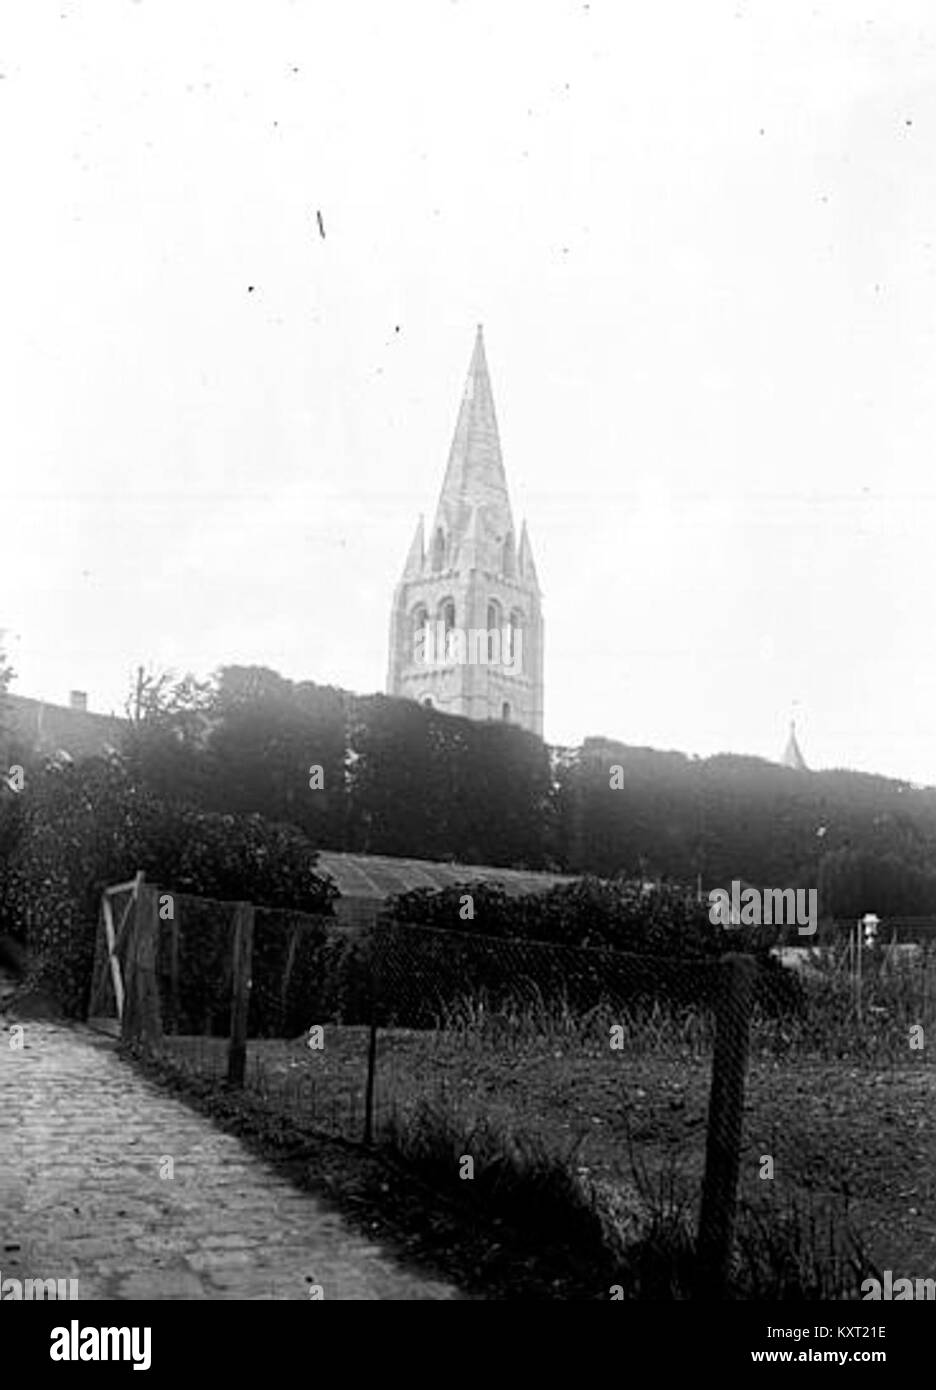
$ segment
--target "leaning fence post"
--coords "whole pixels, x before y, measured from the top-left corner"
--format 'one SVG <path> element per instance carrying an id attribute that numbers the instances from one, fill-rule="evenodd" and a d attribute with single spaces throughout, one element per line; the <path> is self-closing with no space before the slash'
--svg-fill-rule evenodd
<path id="1" fill-rule="evenodd" d="M 708 1298 L 723 1298 L 727 1283 L 734 1232 L 741 1143 L 745 1076 L 747 1066 L 755 965 L 753 957 L 732 952 L 720 961 L 722 979 L 716 1009 L 716 1027 L 708 1121 L 705 1167 L 697 1247 L 698 1296 Z"/>
<path id="2" fill-rule="evenodd" d="M 254 906 L 248 902 L 240 902 L 236 906 L 233 951 L 231 1029 L 229 1046 L 227 1079 L 230 1084 L 239 1087 L 243 1086 L 245 1077 L 247 1028 L 251 977 L 252 945 L 254 918 Z"/>

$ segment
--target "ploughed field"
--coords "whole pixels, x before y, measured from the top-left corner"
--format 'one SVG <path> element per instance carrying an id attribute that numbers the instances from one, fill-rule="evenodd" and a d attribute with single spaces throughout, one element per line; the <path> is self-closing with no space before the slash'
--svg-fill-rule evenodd
<path id="1" fill-rule="evenodd" d="M 635 1164 L 655 1190 L 670 1190 L 687 1201 L 694 1220 L 704 1163 L 711 1056 L 610 1051 L 605 1032 L 591 1041 L 537 1038 L 491 1040 L 464 1030 L 432 1032 L 384 1028 L 378 1038 L 375 1096 L 376 1135 L 391 1115 L 404 1122 L 425 1103 L 463 1121 L 465 1130 L 483 1120 L 562 1155 L 595 1184 L 633 1195 Z M 792 1201 L 821 1221 L 828 1210 L 845 1211 L 876 1266 L 899 1277 L 931 1277 L 936 1269 L 936 1071 L 916 1053 L 913 1061 L 899 1066 L 752 1057 L 748 1070 L 741 1169 L 742 1196 L 786 1209 Z M 321 1048 L 309 1048 L 307 1039 L 249 1041 L 246 1083 L 271 1105 L 310 1129 L 358 1141 L 363 1135 L 368 1031 L 363 1027 L 325 1024 Z M 169 1036 L 161 1044 L 162 1055 L 184 1071 L 224 1079 L 227 1040 Z M 773 1178 L 761 1178 L 766 1155 L 773 1159 Z"/>

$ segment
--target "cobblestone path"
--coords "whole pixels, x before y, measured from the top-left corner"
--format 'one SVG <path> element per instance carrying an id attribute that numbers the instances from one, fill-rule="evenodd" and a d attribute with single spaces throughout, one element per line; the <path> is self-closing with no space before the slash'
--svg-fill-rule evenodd
<path id="1" fill-rule="evenodd" d="M 459 1298 L 456 1289 L 413 1274 L 348 1228 L 341 1217 L 287 1182 L 241 1144 L 119 1060 L 111 1041 L 84 1028 L 25 1022 L 23 1050 L 10 1049 L 9 1021 L 0 1019 L 0 1279 L 77 1278 L 79 1299 L 309 1299 L 311 1286 L 320 1286 L 324 1300 L 384 1299 L 427 1300 Z"/>

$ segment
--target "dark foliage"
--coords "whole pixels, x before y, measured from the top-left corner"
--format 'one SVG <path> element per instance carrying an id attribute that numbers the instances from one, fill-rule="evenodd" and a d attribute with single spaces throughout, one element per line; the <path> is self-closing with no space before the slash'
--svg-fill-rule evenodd
<path id="1" fill-rule="evenodd" d="M 375 853 L 545 868 L 556 850 L 548 752 L 540 740 L 515 727 L 452 718 L 410 702 L 377 696 L 360 698 L 311 683 L 295 684 L 264 668 L 223 668 L 209 691 L 191 680 L 152 682 L 139 719 L 129 725 L 125 753 L 138 780 L 165 801 L 195 802 L 207 810 L 258 814 L 294 824 L 319 846 Z"/>
<path id="2" fill-rule="evenodd" d="M 6 929 L 29 947 L 34 982 L 53 993 L 68 1013 L 81 1014 L 85 1006 L 102 888 L 142 870 L 149 881 L 179 892 L 327 914 L 337 890 L 315 871 L 315 850 L 296 827 L 266 824 L 260 816 L 219 815 L 163 803 L 137 784 L 120 760 L 92 759 L 75 766 L 46 770 L 33 779 L 18 814 L 21 818 L 3 876 L 2 905 Z"/>
<path id="3" fill-rule="evenodd" d="M 311 683 L 295 684 L 264 668 L 229 667 L 209 683 L 156 681 L 146 688 L 141 719 L 131 726 L 127 753 L 142 783 L 161 797 L 219 812 L 252 813 L 292 823 L 322 847 L 458 862 L 555 869 L 590 875 L 685 882 L 727 888 L 735 878 L 766 888 L 818 888 L 824 917 L 874 911 L 883 916 L 936 914 L 936 792 L 886 778 L 846 772 L 799 773 L 757 758 L 724 755 L 703 759 L 589 738 L 580 748 L 550 749 L 530 733 L 494 722 L 476 723 L 385 696 L 360 697 Z M 311 767 L 322 767 L 323 787 L 310 787 Z"/>
<path id="4" fill-rule="evenodd" d="M 800 1008 L 801 987 L 769 953 L 769 937 L 763 933 L 739 941 L 738 934 L 710 923 L 707 907 L 678 885 L 645 886 L 642 882 L 604 881 L 586 878 L 539 894 L 514 899 L 491 883 L 466 884 L 439 891 L 423 889 L 397 896 L 388 903 L 371 941 L 382 1011 L 397 1024 L 431 1027 L 446 1010 L 467 994 L 482 995 L 495 1007 L 535 1006 L 560 1001 L 578 1013 L 602 1004 L 633 1006 L 665 1001 L 670 1004 L 714 1007 L 720 986 L 719 960 L 727 951 L 748 950 L 757 961 L 756 1000 L 770 1015 Z"/>

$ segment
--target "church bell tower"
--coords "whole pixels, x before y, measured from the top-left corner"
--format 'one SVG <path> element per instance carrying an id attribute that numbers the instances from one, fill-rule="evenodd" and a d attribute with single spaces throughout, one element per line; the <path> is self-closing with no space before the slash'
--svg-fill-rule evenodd
<path id="1" fill-rule="evenodd" d="M 446 712 L 478 720 L 504 720 L 543 736 L 543 628 L 540 591 L 525 522 L 518 539 L 508 495 L 482 333 L 479 325 L 439 500 L 428 538 L 421 517 L 393 600 L 387 690 L 390 695 L 408 697 Z"/>

